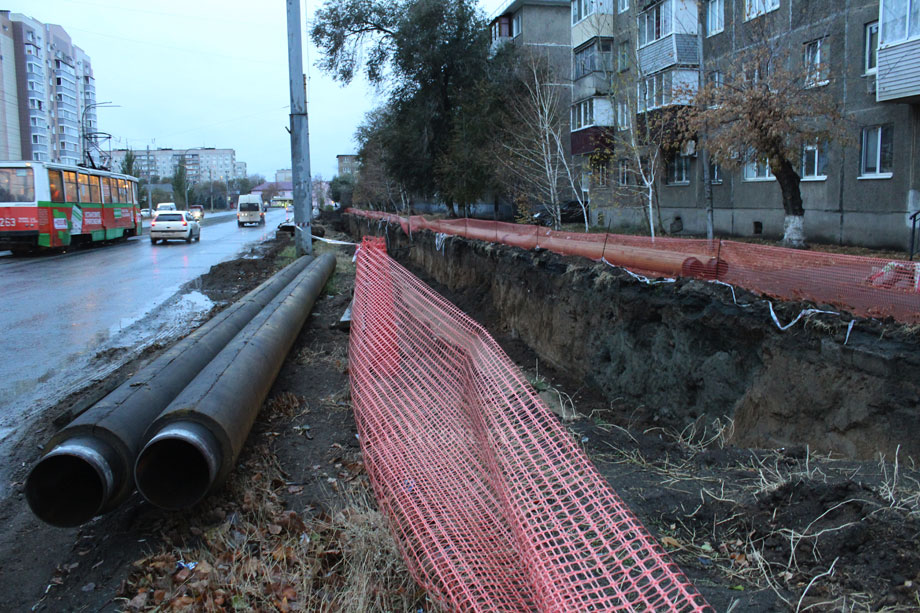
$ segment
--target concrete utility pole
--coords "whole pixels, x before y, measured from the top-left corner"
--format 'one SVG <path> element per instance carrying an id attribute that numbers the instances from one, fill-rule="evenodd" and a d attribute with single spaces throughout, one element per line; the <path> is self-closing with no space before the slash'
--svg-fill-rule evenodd
<path id="1" fill-rule="evenodd" d="M 148 201 L 148 207 L 151 217 L 153 212 L 152 201 L 152 188 L 150 164 L 150 147 L 148 143 L 147 148 L 146 161 L 145 159 L 147 173 Z"/>
<path id="2" fill-rule="evenodd" d="M 287 0 L 287 17 L 290 91 L 290 123 L 292 174 L 294 205 L 295 237 L 298 255 L 312 255 L 312 208 L 308 200 L 311 192 L 310 174 L 308 118 L 306 103 L 306 86 L 302 63 L 300 0 Z"/>

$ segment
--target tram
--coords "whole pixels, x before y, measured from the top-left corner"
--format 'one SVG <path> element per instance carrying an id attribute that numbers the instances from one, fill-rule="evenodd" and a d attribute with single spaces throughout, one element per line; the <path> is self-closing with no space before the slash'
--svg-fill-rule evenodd
<path id="1" fill-rule="evenodd" d="M 59 249 L 78 244 L 123 240 L 142 233 L 142 223 L 137 194 L 137 178 L 102 170 L 35 161 L 0 161 L 0 250 L 12 250 L 15 254 L 34 250 Z"/>

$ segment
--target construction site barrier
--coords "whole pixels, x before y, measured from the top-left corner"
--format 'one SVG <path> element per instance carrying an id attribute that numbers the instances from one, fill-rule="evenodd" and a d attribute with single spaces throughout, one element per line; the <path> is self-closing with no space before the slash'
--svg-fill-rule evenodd
<path id="1" fill-rule="evenodd" d="M 504 244 L 525 249 L 545 249 L 561 255 L 580 256 L 596 261 L 603 261 L 646 275 L 675 277 L 679 276 L 721 281 L 761 294 L 783 300 L 805 301 L 830 305 L 858 316 L 880 318 L 891 317 L 903 323 L 920 323 L 920 263 L 786 248 L 718 239 L 709 240 L 637 236 L 597 233 L 560 232 L 539 226 L 470 219 L 434 219 L 423 216 L 404 217 L 391 213 L 348 208 L 347 213 L 399 225 L 407 235 L 425 229 L 436 233 Z"/>
<path id="2" fill-rule="evenodd" d="M 712 611 L 705 601 L 601 475 L 487 332 L 388 256 L 383 237 L 365 238 L 358 254 L 350 342 L 349 368 L 353 402 L 365 464 L 381 511 L 385 513 L 412 576 L 441 606 L 454 611 Z"/>

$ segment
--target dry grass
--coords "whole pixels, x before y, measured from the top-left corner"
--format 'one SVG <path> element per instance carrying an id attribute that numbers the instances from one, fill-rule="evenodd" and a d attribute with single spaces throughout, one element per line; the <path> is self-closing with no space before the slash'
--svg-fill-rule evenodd
<path id="1" fill-rule="evenodd" d="M 247 453 L 222 496 L 210 498 L 203 510 L 167 537 L 162 550 L 138 561 L 122 592 L 122 603 L 125 611 L 316 611 L 343 612 L 436 610 L 410 577 L 382 515 L 376 510 L 365 479 L 356 479 L 349 488 L 342 490 L 334 511 L 314 515 L 286 509 L 282 496 L 286 488 L 284 475 L 267 442 L 263 442 Z M 300 399 L 292 394 L 282 394 L 265 405 L 279 419 L 303 408 Z M 208 523 L 198 517 L 221 518 Z"/>

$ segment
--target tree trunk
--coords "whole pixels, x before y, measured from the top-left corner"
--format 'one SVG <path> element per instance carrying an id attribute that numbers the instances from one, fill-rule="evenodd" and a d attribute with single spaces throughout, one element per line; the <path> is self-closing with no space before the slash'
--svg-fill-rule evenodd
<path id="1" fill-rule="evenodd" d="M 785 212 L 783 246 L 800 249 L 805 248 L 804 211 L 800 188 L 800 177 L 788 160 L 781 159 L 775 164 L 771 164 L 771 169 L 779 184 L 782 192 L 783 206 Z"/>

